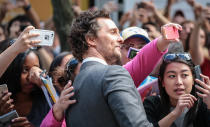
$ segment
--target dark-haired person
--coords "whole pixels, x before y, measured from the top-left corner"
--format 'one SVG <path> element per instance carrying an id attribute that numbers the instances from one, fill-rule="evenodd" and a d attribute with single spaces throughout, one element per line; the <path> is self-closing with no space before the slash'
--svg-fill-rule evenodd
<path id="1" fill-rule="evenodd" d="M 61 53 L 53 59 L 53 60 L 50 66 L 49 71 L 49 76 L 53 78 L 52 79 L 53 84 L 57 90 L 61 92 L 66 84 L 66 83 L 63 78 L 59 78 L 63 76 L 61 76 L 63 72 L 66 67 L 67 62 L 72 58 L 73 58 L 73 57 L 72 53 L 68 52 L 63 52 Z"/>
<path id="2" fill-rule="evenodd" d="M 49 110 L 49 107 L 40 88 L 38 86 L 42 85 L 41 84 L 37 84 L 32 82 L 29 78 L 29 74 L 32 67 L 35 66 L 40 67 L 40 61 L 38 56 L 35 51 L 30 50 L 24 51 L 27 49 L 34 46 L 35 43 L 39 43 L 41 41 L 30 41 L 29 39 L 32 37 L 37 36 L 37 34 L 29 34 L 28 31 L 34 28 L 32 27 L 27 27 L 16 41 L 9 47 L 0 55 L 1 56 L 7 57 L 7 61 L 2 59 L 3 66 L 5 63 L 8 67 L 5 72 L 2 72 L 3 74 L 0 79 L 0 83 L 2 84 L 6 83 L 10 93 L 11 91 L 12 95 L 5 91 L 4 96 L 0 98 L 2 103 L 3 101 L 7 102 L 2 104 L 3 106 L 0 108 L 4 107 L 8 109 L 4 109 L 6 110 L 11 108 L 7 105 L 14 104 L 14 109 L 16 109 L 20 117 L 16 118 L 17 119 L 12 120 L 12 125 L 10 125 L 14 127 L 19 126 L 39 126 L 42 120 L 45 116 Z M 5 98 L 6 95 L 9 100 L 8 96 L 12 96 L 11 97 L 14 101 L 14 103 L 10 100 L 8 104 L 8 100 L 4 100 Z M 13 61 L 9 66 L 8 62 L 11 62 L 13 59 Z"/>
<path id="3" fill-rule="evenodd" d="M 17 126 L 36 126 L 36 127 L 40 126 L 42 120 L 48 112 L 49 111 L 49 107 L 46 101 L 42 91 L 38 86 L 42 85 L 40 84 L 36 84 L 29 80 L 30 69 L 34 66 L 40 67 L 40 63 L 38 55 L 34 52 L 30 50 L 26 50 L 28 51 L 18 54 L 18 55 L 14 60 L 0 79 L 0 83 L 6 83 L 8 86 L 9 91 L 12 93 L 11 97 L 14 101 L 14 108 L 18 113 L 20 117 L 16 118 L 17 119 L 12 120 L 12 126 L 16 127 Z"/>
<path id="4" fill-rule="evenodd" d="M 131 78 L 129 74 L 122 66 L 112 65 L 107 64 L 117 63 L 120 59 L 121 55 L 120 50 L 120 46 L 123 41 L 118 29 L 114 22 L 109 18 L 109 14 L 103 11 L 85 11 L 79 15 L 72 25 L 70 35 L 70 43 L 72 47 L 73 55 L 80 61 L 82 61 L 80 72 L 74 81 L 73 86 L 75 90 L 75 98 L 77 102 L 69 107 L 66 111 L 65 117 L 67 126 L 90 127 L 114 127 L 119 126 L 126 127 L 143 126 L 148 127 L 153 125 L 147 121 L 146 117 L 140 97 Z"/>
<path id="5" fill-rule="evenodd" d="M 69 99 L 71 97 L 74 95 L 73 88 L 72 86 L 71 88 L 71 84 L 74 80 L 76 76 L 79 72 L 81 64 L 77 59 L 73 58 L 71 58 L 67 63 L 63 74 L 57 75 L 59 77 L 63 77 L 64 81 L 63 83 L 66 83 L 64 87 L 63 86 L 62 91 L 58 91 L 61 93 L 59 98 L 58 102 L 55 103 L 53 107 L 49 112 L 45 118 L 42 122 L 40 127 L 60 127 L 66 127 L 66 123 L 64 119 L 64 112 L 68 107 L 70 105 L 75 103 L 76 101 L 77 100 L 73 100 Z M 70 82 L 67 82 L 67 80 L 69 81 L 70 79 Z M 58 69 L 61 70 L 63 69 Z M 64 99 L 67 98 L 68 98 L 68 99 Z"/>
<path id="6" fill-rule="evenodd" d="M 75 98 L 77 101 L 77 103 L 69 107 L 66 112 L 66 120 L 67 126 L 92 126 L 90 127 L 99 126 L 101 127 L 106 126 L 142 126 L 153 126 L 147 120 L 145 116 L 143 107 L 142 106 L 142 102 L 133 82 L 129 74 L 123 67 L 110 64 L 117 63 L 121 60 L 121 55 L 120 48 L 123 41 L 119 33 L 119 31 L 114 22 L 109 18 L 109 14 L 103 11 L 85 11 L 73 22 L 70 34 L 70 42 L 73 51 L 73 55 L 80 61 L 82 61 L 80 72 L 74 81 L 73 87 L 75 88 Z M 157 41 L 164 41 L 160 47 L 164 52 L 167 48 L 167 47 L 170 42 L 166 40 L 161 36 Z M 175 28 L 179 26 L 174 25 Z M 83 122 L 80 122 L 82 118 Z"/>
<path id="7" fill-rule="evenodd" d="M 195 78 L 194 65 L 189 54 L 187 53 L 173 53 L 171 54 L 166 54 L 163 59 L 163 62 L 160 67 L 159 78 L 159 84 L 160 96 L 150 96 L 144 100 L 144 106 L 147 116 L 148 120 L 153 123 L 154 126 L 167 127 L 186 127 L 190 126 L 197 127 L 206 127 L 210 126 L 210 83 L 209 78 L 203 75 L 200 76 L 205 80 L 203 82 Z M 198 104 L 197 94 L 202 99 Z M 201 87 L 195 84 L 194 79 Z M 198 88 L 199 92 L 195 92 Z"/>

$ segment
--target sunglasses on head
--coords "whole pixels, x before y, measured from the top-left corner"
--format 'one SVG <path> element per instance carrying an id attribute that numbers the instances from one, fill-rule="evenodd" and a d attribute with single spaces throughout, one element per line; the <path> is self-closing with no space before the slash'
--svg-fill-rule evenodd
<path id="1" fill-rule="evenodd" d="M 180 59 L 186 61 L 192 60 L 191 59 L 191 58 L 190 54 L 186 53 L 174 53 L 170 54 L 166 54 L 163 59 L 165 62 L 166 62 L 172 61 L 176 59 Z"/>
<path id="2" fill-rule="evenodd" d="M 72 72 L 73 74 L 75 70 L 75 68 L 76 68 L 78 64 L 78 60 L 74 58 L 73 58 L 67 63 L 66 68 L 67 74 L 70 78 Z"/>

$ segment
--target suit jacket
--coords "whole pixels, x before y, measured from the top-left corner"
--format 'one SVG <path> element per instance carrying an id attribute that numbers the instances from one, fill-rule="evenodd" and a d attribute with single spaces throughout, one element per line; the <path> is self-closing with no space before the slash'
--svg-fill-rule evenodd
<path id="1" fill-rule="evenodd" d="M 90 61 L 82 64 L 80 71 L 73 84 L 75 91 L 75 98 L 77 101 L 77 103 L 69 107 L 66 112 L 66 123 L 68 127 L 119 127 L 117 126 L 124 127 L 147 127 L 154 126 L 148 122 L 146 116 L 140 96 L 134 84 L 132 79 L 129 74 L 122 66 L 112 65 L 105 65 L 101 63 L 94 61 Z"/>

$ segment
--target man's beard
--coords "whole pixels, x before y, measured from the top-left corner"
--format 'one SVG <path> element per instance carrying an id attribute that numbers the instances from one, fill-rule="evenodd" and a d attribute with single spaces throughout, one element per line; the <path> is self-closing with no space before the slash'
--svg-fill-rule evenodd
<path id="1" fill-rule="evenodd" d="M 110 65 L 122 65 L 121 59 L 121 55 L 113 54 L 113 56 L 106 56 L 105 58 L 106 62 Z"/>

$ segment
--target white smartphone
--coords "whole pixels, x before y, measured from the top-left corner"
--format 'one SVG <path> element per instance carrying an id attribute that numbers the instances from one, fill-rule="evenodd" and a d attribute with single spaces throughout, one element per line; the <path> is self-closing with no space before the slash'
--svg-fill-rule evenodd
<path id="1" fill-rule="evenodd" d="M 36 45 L 45 46 L 52 46 L 54 41 L 54 31 L 48 30 L 36 29 L 32 29 L 34 30 L 30 30 L 29 33 L 29 34 L 34 33 L 39 33 L 40 35 L 36 37 L 33 37 L 29 40 L 40 40 L 41 42 Z"/>
<path id="2" fill-rule="evenodd" d="M 0 98 L 2 96 L 4 91 L 8 91 L 8 88 L 6 84 L 2 84 L 1 86 L 0 84 Z"/>

